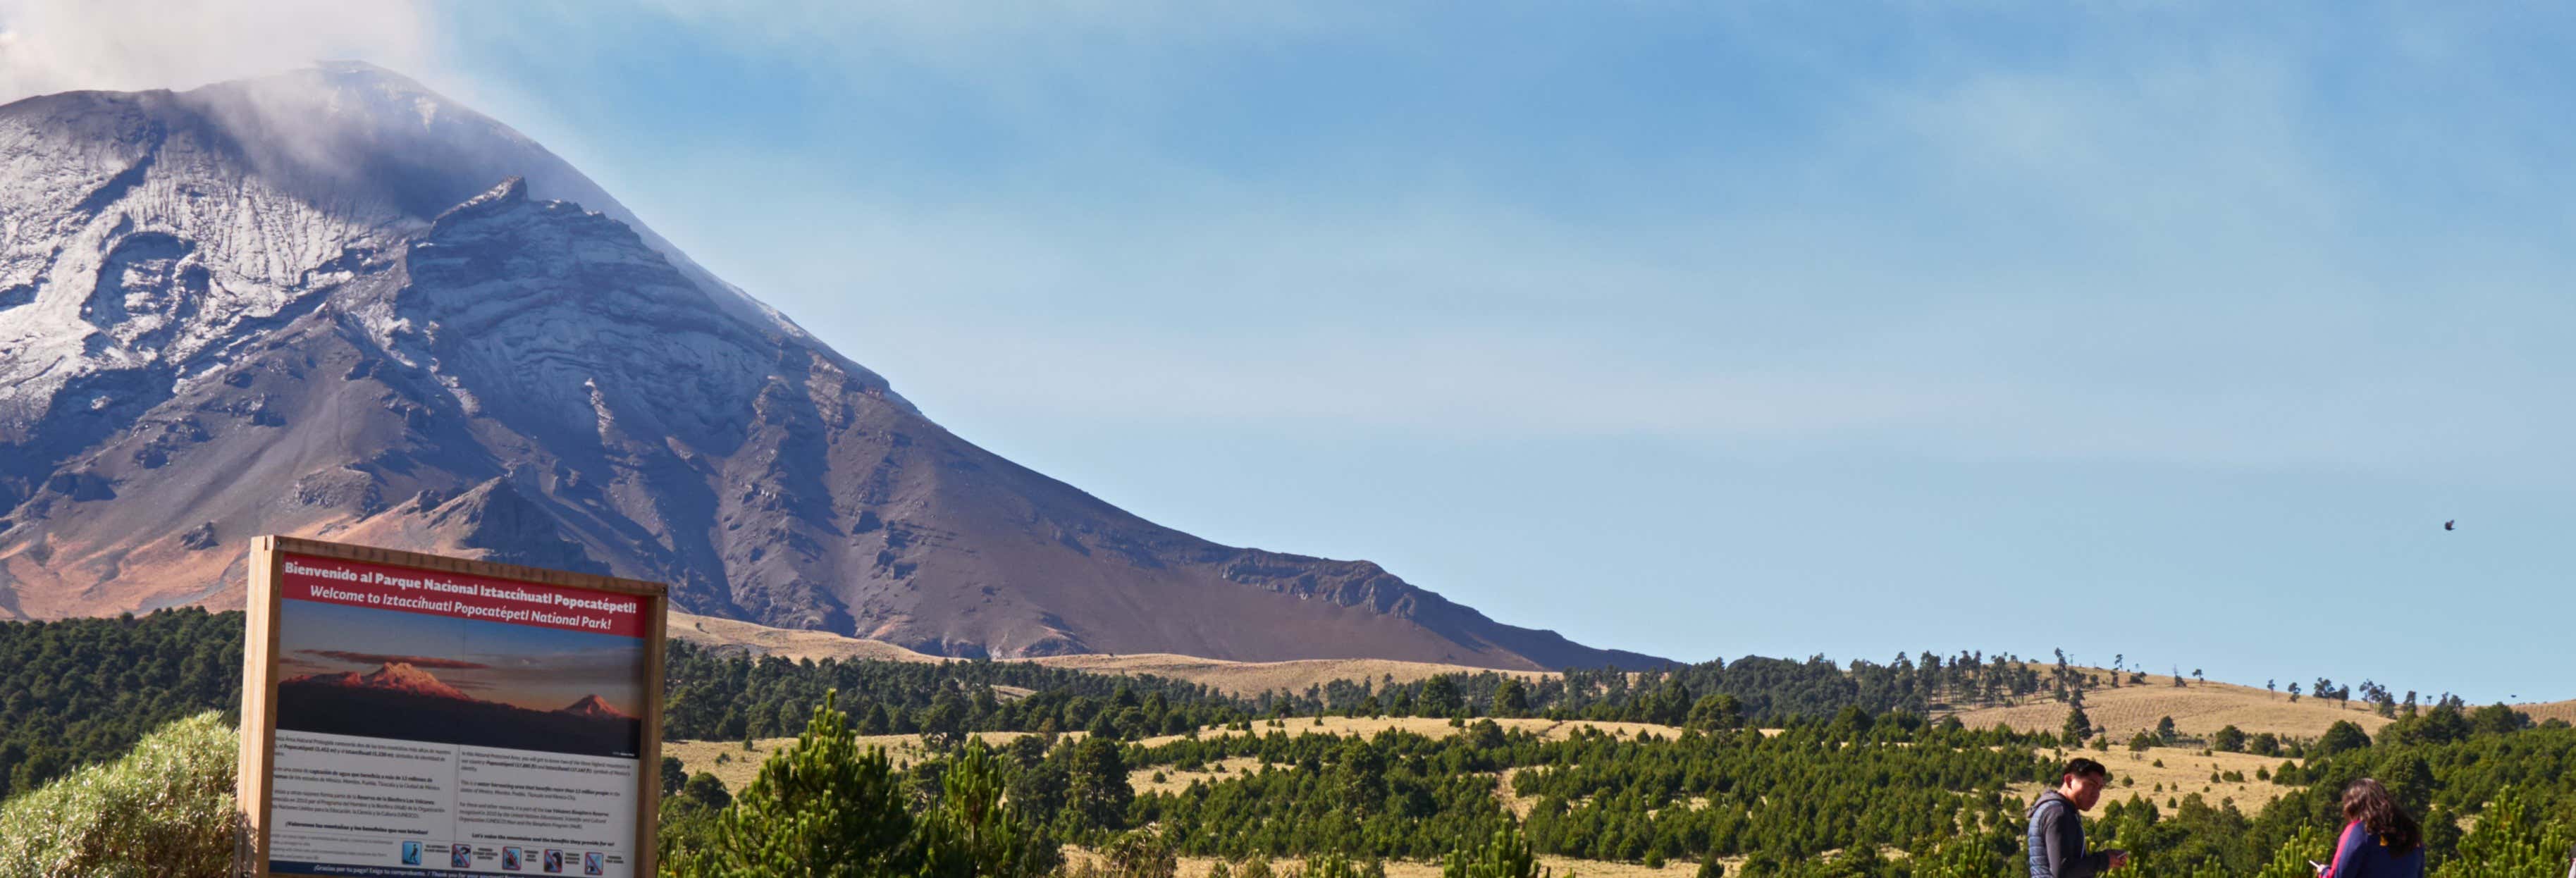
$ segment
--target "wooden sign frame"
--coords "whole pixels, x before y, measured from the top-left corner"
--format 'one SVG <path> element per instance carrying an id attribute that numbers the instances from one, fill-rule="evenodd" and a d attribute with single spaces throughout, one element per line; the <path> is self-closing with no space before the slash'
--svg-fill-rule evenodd
<path id="1" fill-rule="evenodd" d="M 661 790 L 659 744 L 661 736 L 669 587 L 659 583 L 273 535 L 256 537 L 249 552 L 244 673 L 237 800 L 246 820 L 238 874 L 263 878 L 328 878 L 270 871 L 273 756 L 275 749 L 283 563 L 288 554 L 626 595 L 640 599 L 645 662 L 642 674 L 642 728 L 637 759 L 637 805 L 631 873 L 641 878 L 657 874 L 655 835 Z M 531 864 L 521 871 L 534 875 L 546 874 Z"/>

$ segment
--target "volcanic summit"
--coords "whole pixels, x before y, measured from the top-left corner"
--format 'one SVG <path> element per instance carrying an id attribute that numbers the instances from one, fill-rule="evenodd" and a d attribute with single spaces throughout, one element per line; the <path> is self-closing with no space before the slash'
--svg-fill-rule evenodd
<path id="1" fill-rule="evenodd" d="M 1158 651 L 1244 660 L 1368 657 L 1529 669 L 1657 663 L 1494 621 L 1373 565 L 1216 544 L 1139 518 L 947 432 L 875 374 L 698 266 L 574 168 L 512 129 L 380 67 L 341 63 L 181 92 L 73 92 L 0 106 L 0 618 L 54 618 L 187 604 L 239 605 L 247 538 L 278 533 L 670 581 L 676 605 L 697 613 L 847 633 L 955 657 Z"/>

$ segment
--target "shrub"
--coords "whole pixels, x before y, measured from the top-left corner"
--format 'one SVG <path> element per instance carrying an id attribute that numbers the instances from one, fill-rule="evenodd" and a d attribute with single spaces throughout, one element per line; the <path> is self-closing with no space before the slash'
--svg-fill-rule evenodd
<path id="1" fill-rule="evenodd" d="M 84 768 L 0 806 L 0 875 L 167 876 L 174 878 L 219 878 L 228 874 L 241 824 L 233 793 L 239 737 L 218 713 L 208 712 L 164 726 L 141 740 L 130 754 L 115 762 Z"/>
<path id="2" fill-rule="evenodd" d="M 1119 878 L 1173 878 L 1177 871 L 1177 858 L 1171 847 L 1155 829 L 1139 829 L 1120 834 L 1102 851 L 1113 872 Z"/>
<path id="3" fill-rule="evenodd" d="M 1448 856 L 1442 870 L 1442 878 L 1545 878 L 1551 871 L 1538 866 L 1532 846 L 1515 825 L 1506 822 L 1486 845 L 1468 850 L 1454 851 Z M 1660 852 L 1652 852 L 1649 857 L 1655 861 L 1651 867 L 1660 869 L 1662 865 Z M 1708 862 L 1715 863 L 1713 856 Z"/>
<path id="4" fill-rule="evenodd" d="M 694 847 L 675 850 L 665 864 L 666 873 L 711 878 L 801 875 L 914 875 L 926 878 L 1023 878 L 1048 872 L 1057 864 L 1054 843 L 1001 800 L 1007 781 L 1003 764 L 978 741 L 970 743 L 943 775 L 944 791 L 938 804 L 918 815 L 907 812 L 905 795 L 882 748 L 861 749 L 844 713 L 835 708 L 836 692 L 828 692 L 796 743 L 773 750 L 760 772 L 702 832 Z"/>
<path id="5" fill-rule="evenodd" d="M 2507 786 L 2485 810 L 2472 831 L 2459 841 L 2457 854 L 2433 872 L 2440 878 L 2485 878 L 2489 876 L 2554 876 L 2567 866 L 2571 844 L 2576 844 L 2566 827 L 2535 819 L 2527 792 Z"/>

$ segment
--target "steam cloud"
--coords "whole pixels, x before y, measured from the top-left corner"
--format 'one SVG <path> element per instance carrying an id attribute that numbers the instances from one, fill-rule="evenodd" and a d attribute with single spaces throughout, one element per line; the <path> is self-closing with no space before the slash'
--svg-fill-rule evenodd
<path id="1" fill-rule="evenodd" d="M 215 81 L 277 72 L 324 59 L 360 58 L 400 70 L 429 67 L 433 31 L 425 4 L 412 0 L 344 4 L 322 0 L 212 0 L 172 4 L 155 0 L 0 0 L 0 102 L 67 90 L 189 88 Z"/>

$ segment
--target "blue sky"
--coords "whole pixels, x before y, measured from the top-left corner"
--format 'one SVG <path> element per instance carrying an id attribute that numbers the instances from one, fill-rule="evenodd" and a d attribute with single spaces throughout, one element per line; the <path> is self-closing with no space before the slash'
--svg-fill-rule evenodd
<path id="1" fill-rule="evenodd" d="M 261 55 L 191 68 L 82 68 L 82 78 L 226 76 L 292 50 L 376 59 L 511 123 L 576 163 L 691 255 L 874 369 L 954 432 L 1155 520 L 1224 542 L 1372 561 L 1501 619 L 1676 658 L 2051 650 L 2252 683 L 2330 678 L 2494 700 L 2576 697 L 2560 664 L 2571 619 L 2569 333 L 2575 326 L 2568 12 L 2549 6 L 2102 4 L 1312 4 L 1244 10 L 1183 3 L 799 5 L 389 5 L 367 21 L 269 27 Z M 118 59 L 130 27 L 54 55 Z M 0 62 L 0 89 L 73 74 Z M 15 0 L 20 35 L 73 13 Z"/>

